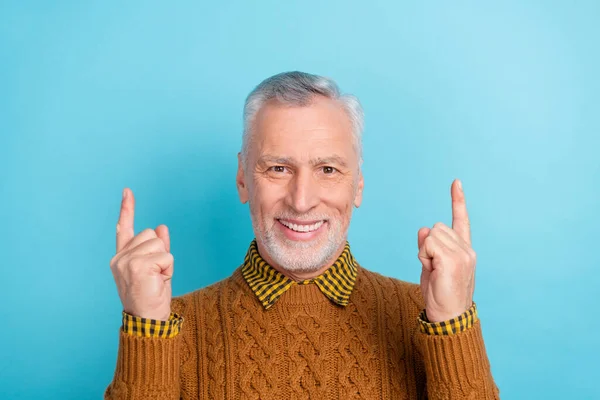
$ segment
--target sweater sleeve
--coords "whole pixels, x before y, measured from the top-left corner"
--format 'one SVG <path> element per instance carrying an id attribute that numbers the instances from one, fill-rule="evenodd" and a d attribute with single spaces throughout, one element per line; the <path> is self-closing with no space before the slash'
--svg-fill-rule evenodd
<path id="1" fill-rule="evenodd" d="M 104 393 L 104 400 L 140 400 L 151 399 L 155 400 L 180 399 L 180 371 L 183 336 L 180 332 L 169 337 L 141 335 L 139 329 L 136 334 L 122 325 L 118 331 L 119 341 L 116 366 L 113 378 Z M 179 319 L 177 325 L 178 329 L 184 330 L 185 300 L 174 298 L 171 305 L 175 319 Z"/>
<path id="2" fill-rule="evenodd" d="M 446 399 L 480 399 L 499 400 L 499 390 L 494 381 L 491 373 L 491 369 L 486 352 L 481 329 L 481 321 L 477 320 L 472 327 L 453 335 L 430 335 L 420 331 L 416 332 L 415 342 L 418 350 L 421 355 L 425 369 L 426 381 L 427 399 L 431 400 Z"/>
<path id="3" fill-rule="evenodd" d="M 113 380 L 106 389 L 104 395 L 105 400 L 139 400 L 148 399 L 163 400 L 180 398 L 179 358 L 181 335 L 171 338 L 138 337 L 119 330 L 119 345 L 116 368 Z"/>
<path id="4" fill-rule="evenodd" d="M 499 389 L 495 383 L 491 372 L 491 368 L 487 355 L 482 333 L 480 316 L 474 320 L 473 324 L 465 329 L 459 329 L 451 334 L 430 334 L 419 320 L 425 305 L 419 284 L 407 283 L 403 287 L 413 302 L 410 313 L 410 320 L 414 321 L 408 329 L 412 332 L 414 349 L 418 358 L 416 365 L 419 384 L 419 398 L 428 400 L 457 399 L 482 400 L 500 400 Z"/>

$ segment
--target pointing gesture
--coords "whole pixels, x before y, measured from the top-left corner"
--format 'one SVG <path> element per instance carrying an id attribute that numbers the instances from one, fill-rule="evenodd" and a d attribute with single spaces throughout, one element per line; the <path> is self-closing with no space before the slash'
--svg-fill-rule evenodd
<path id="1" fill-rule="evenodd" d="M 418 257 L 422 264 L 421 289 L 425 301 L 427 318 L 431 322 L 445 321 L 458 316 L 467 310 L 472 306 L 474 287 L 476 255 L 471 246 L 470 224 L 466 207 L 466 200 L 459 180 L 455 180 L 451 186 L 452 210 L 452 229 L 439 221 L 430 229 L 425 227 L 418 230 L 418 244 L 419 250 Z"/>
<path id="2" fill-rule="evenodd" d="M 134 230 L 134 215 L 135 201 L 132 191 L 126 188 L 123 192 L 123 196 L 118 223 L 116 229 L 116 255 L 110 260 L 110 265 L 117 287 L 124 311 L 134 316 L 167 321 L 170 315 L 170 307 L 172 291 L 171 283 L 174 267 L 174 260 L 170 251 L 170 239 L 168 229 L 165 225 L 159 225 L 155 230 L 145 229 L 136 236 Z"/>

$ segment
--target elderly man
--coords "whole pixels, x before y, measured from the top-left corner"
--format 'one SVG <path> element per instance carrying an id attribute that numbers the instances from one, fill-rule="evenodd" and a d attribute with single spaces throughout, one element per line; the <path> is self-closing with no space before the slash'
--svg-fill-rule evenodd
<path id="1" fill-rule="evenodd" d="M 118 358 L 114 378 L 105 391 L 105 399 L 350 399 L 499 399 L 499 392 L 491 374 L 473 294 L 476 255 L 471 246 L 469 222 L 461 183 L 457 180 L 451 185 L 452 228 L 440 223 L 418 230 L 418 257 L 423 266 L 420 285 L 386 277 L 360 266 L 350 250 L 347 234 L 353 208 L 361 205 L 363 188 L 361 161 L 362 108 L 356 97 L 341 94 L 331 79 L 300 72 L 288 72 L 266 79 L 251 92 L 245 102 L 243 145 L 238 157 L 237 188 L 241 202 L 249 204 L 255 236 L 242 263 L 228 279 L 172 299 L 171 279 L 174 271 L 168 228 L 163 225 L 134 234 L 134 196 L 128 188 L 124 190 L 117 232 L 117 251 L 110 263 L 123 306 L 123 324 L 119 332 Z"/>

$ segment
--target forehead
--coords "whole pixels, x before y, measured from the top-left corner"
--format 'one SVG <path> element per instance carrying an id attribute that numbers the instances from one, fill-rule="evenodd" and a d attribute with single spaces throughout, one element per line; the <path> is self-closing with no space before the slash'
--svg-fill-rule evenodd
<path id="1" fill-rule="evenodd" d="M 272 153 L 283 156 L 293 156 L 303 159 L 326 156 L 335 153 L 349 159 L 356 156 L 354 147 L 351 121 L 339 102 L 320 96 L 316 96 L 311 103 L 305 106 L 288 106 L 275 101 L 271 101 L 263 106 L 257 114 L 253 125 L 252 152 L 256 154 Z"/>

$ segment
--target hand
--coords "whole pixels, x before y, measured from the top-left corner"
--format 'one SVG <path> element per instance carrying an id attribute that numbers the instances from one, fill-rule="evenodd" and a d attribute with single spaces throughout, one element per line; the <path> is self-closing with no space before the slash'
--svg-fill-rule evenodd
<path id="1" fill-rule="evenodd" d="M 464 194 L 460 180 L 456 179 L 451 186 L 452 210 L 452 229 L 439 221 L 431 229 L 424 227 L 418 231 L 418 244 L 419 250 L 418 257 L 422 264 L 422 271 L 420 284 L 426 307 L 426 314 L 429 322 L 440 322 L 456 317 L 468 310 L 472 305 L 475 281 L 476 254 L 471 246 L 470 226 Z"/>
<path id="2" fill-rule="evenodd" d="M 123 193 L 123 197 L 116 234 L 116 255 L 110 260 L 110 265 L 117 287 L 124 311 L 132 315 L 145 318 L 167 321 L 170 316 L 171 310 L 170 306 L 172 293 L 171 280 L 174 270 L 174 259 L 170 251 L 170 239 L 167 226 L 161 224 L 154 230 L 147 228 L 134 237 L 134 215 L 135 201 L 132 191 L 126 188 Z"/>

